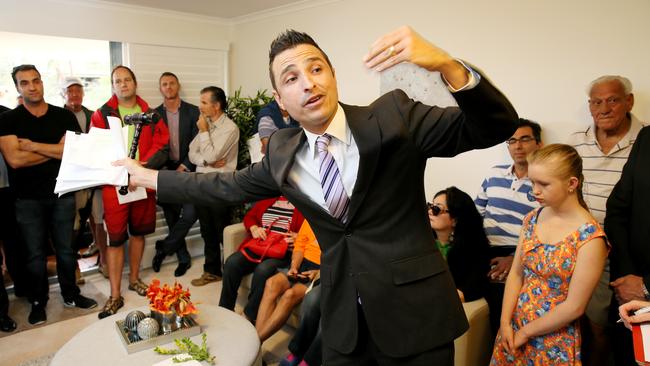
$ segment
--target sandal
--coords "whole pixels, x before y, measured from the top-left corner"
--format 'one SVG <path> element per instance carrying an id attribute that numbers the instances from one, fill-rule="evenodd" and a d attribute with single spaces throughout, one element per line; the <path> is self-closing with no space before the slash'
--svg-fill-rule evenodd
<path id="1" fill-rule="evenodd" d="M 129 284 L 128 289 L 134 291 L 141 296 L 146 296 L 148 288 L 148 286 L 140 279 L 136 280 L 138 281 Z"/>
<path id="2" fill-rule="evenodd" d="M 116 298 L 109 297 L 102 310 L 98 315 L 99 319 L 102 319 L 109 316 L 117 313 L 118 309 L 124 306 L 124 300 L 122 296 Z"/>

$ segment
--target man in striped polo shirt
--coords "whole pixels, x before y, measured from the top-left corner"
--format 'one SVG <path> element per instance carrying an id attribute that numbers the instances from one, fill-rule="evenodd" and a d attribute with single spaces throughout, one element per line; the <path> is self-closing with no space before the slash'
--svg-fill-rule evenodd
<path id="1" fill-rule="evenodd" d="M 484 227 L 491 246 L 491 268 L 487 275 L 491 278 L 491 283 L 487 300 L 490 306 L 490 314 L 492 330 L 496 332 L 499 327 L 501 305 L 504 289 L 504 281 L 511 267 L 523 219 L 531 210 L 539 206 L 532 193 L 532 184 L 527 175 L 528 165 L 526 158 L 528 154 L 542 147 L 541 132 L 541 127 L 538 123 L 524 119 L 520 119 L 519 127 L 511 138 L 507 140 L 508 150 L 513 160 L 513 164 L 495 166 L 484 180 L 475 201 L 476 207 L 484 218 Z"/>
<path id="2" fill-rule="evenodd" d="M 592 215 L 602 225 L 604 221 L 607 200 L 614 186 L 620 178 L 623 167 L 639 132 L 644 125 L 631 112 L 634 102 L 631 83 L 626 77 L 611 75 L 604 75 L 591 82 L 588 89 L 589 107 L 593 122 L 590 126 L 569 136 L 567 143 L 575 148 L 583 160 L 583 173 L 584 177 L 583 194 Z M 599 283 L 586 310 L 586 314 L 591 331 L 585 333 L 583 359 L 586 364 L 604 364 L 608 357 L 609 349 L 605 331 L 608 321 L 608 311 L 611 298 L 609 265 L 607 265 Z M 622 290 L 636 285 L 631 279 L 624 278 L 612 284 L 613 288 Z"/>

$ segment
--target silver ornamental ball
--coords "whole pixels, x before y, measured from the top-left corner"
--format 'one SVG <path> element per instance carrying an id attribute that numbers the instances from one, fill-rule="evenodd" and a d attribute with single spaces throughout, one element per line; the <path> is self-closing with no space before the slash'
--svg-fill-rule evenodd
<path id="1" fill-rule="evenodd" d="M 132 311 L 126 316 L 124 324 L 127 329 L 127 330 L 135 332 L 137 331 L 137 327 L 140 321 L 147 317 L 146 316 L 142 311 L 134 310 L 136 311 Z"/>
<path id="2" fill-rule="evenodd" d="M 147 317 L 139 322 L 137 328 L 137 333 L 142 340 L 147 339 L 155 337 L 158 335 L 159 328 L 159 324 L 155 319 Z"/>

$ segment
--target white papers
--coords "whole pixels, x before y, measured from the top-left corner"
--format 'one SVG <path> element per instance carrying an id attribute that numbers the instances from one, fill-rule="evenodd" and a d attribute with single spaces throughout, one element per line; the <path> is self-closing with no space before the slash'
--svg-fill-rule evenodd
<path id="1" fill-rule="evenodd" d="M 118 203 L 123 204 L 140 200 L 148 198 L 147 197 L 146 189 L 142 187 L 137 187 L 135 191 L 130 191 L 125 195 L 120 195 L 119 191 L 121 187 L 115 187 L 117 193 Z"/>
<path id="2" fill-rule="evenodd" d="M 61 164 L 54 192 L 60 195 L 73 191 L 101 185 L 111 185 L 120 186 L 128 184 L 128 174 L 125 167 L 115 167 L 110 163 L 126 157 L 126 141 L 128 134 L 128 127 L 122 128 L 120 119 L 113 117 L 108 117 L 110 129 L 93 128 L 86 134 L 79 134 L 67 130 Z"/>
<path id="3" fill-rule="evenodd" d="M 247 144 L 251 160 L 251 163 L 255 163 L 261 161 L 264 155 L 261 153 L 261 149 L 262 145 L 259 137 L 259 133 L 254 134 L 247 142 Z"/>

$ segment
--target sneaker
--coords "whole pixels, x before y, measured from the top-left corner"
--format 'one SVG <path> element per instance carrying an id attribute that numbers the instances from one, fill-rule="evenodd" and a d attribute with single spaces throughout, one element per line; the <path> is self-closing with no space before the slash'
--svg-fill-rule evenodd
<path id="1" fill-rule="evenodd" d="M 280 361 L 279 366 L 297 366 L 300 362 L 301 360 L 291 353 L 290 353 L 286 356 Z"/>
<path id="2" fill-rule="evenodd" d="M 91 309 L 97 306 L 97 302 L 94 300 L 86 297 L 80 294 L 76 295 L 76 296 L 69 300 L 64 300 L 64 306 L 67 307 L 75 307 L 83 309 Z"/>
<path id="3" fill-rule="evenodd" d="M 47 318 L 45 309 L 45 305 L 36 301 L 32 303 L 32 308 L 30 313 L 28 317 L 29 324 L 36 325 L 41 324 L 46 322 Z"/>
<path id="4" fill-rule="evenodd" d="M 136 280 L 138 281 L 129 284 L 128 289 L 134 291 L 141 296 L 146 296 L 148 287 L 141 279 Z"/>
<path id="5" fill-rule="evenodd" d="M 0 331 L 7 332 L 11 332 L 16 329 L 17 326 L 14 320 L 7 315 L 3 315 L 5 316 L 0 317 Z"/>
<path id="6" fill-rule="evenodd" d="M 191 266 L 191 263 L 179 263 L 177 267 L 174 272 L 174 276 L 176 277 L 180 277 L 184 275 Z"/>
<path id="7" fill-rule="evenodd" d="M 200 278 L 195 279 L 191 280 L 191 284 L 194 286 L 203 286 L 209 283 L 214 282 L 220 281 L 222 278 L 221 276 L 215 275 L 208 272 L 203 272 L 203 273 Z"/>
<path id="8" fill-rule="evenodd" d="M 124 300 L 122 296 L 120 296 L 116 299 L 110 297 L 105 304 L 101 312 L 100 311 L 97 318 L 102 319 L 112 315 L 116 314 L 119 309 L 124 306 Z"/>
<path id="9" fill-rule="evenodd" d="M 81 255 L 82 258 L 87 258 L 92 256 L 98 253 L 99 249 L 95 243 L 96 242 L 92 242 L 88 247 L 86 251 L 82 254 Z"/>

